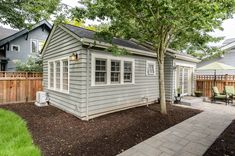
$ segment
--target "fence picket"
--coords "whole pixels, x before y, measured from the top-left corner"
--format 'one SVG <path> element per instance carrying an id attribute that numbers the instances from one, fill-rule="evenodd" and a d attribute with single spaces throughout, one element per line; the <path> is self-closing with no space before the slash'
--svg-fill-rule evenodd
<path id="1" fill-rule="evenodd" d="M 37 73 L 17 72 L 0 72 L 0 104 L 10 103 L 14 103 L 31 102 L 35 101 L 36 97 L 36 92 L 42 90 L 42 73 Z"/>
<path id="2" fill-rule="evenodd" d="M 214 86 L 214 80 L 215 76 L 213 75 L 197 75 L 196 78 L 196 90 L 198 91 L 202 91 L 203 95 L 203 96 L 210 97 L 212 96 L 212 86 Z M 224 88 L 226 85 L 233 86 L 235 87 L 235 75 L 216 75 L 216 85 L 221 93 L 224 91 Z"/>

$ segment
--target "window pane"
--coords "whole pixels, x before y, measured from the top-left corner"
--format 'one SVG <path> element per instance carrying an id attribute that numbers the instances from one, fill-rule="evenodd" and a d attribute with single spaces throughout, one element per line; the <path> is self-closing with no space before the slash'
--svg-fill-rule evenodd
<path id="1" fill-rule="evenodd" d="M 131 83 L 132 81 L 132 62 L 129 62 L 125 61 L 124 64 L 124 82 L 126 82 Z"/>
<path id="2" fill-rule="evenodd" d="M 111 83 L 120 83 L 120 61 L 112 60 L 111 63 Z"/>
<path id="3" fill-rule="evenodd" d="M 50 85 L 49 83 L 51 89 L 52 88 L 54 87 L 54 64 L 52 61 L 50 64 Z"/>
<path id="4" fill-rule="evenodd" d="M 149 63 L 148 66 L 148 73 L 149 75 L 153 75 L 154 73 L 154 64 Z"/>
<path id="5" fill-rule="evenodd" d="M 63 90 L 68 90 L 68 60 L 64 60 L 62 61 L 63 63 Z"/>
<path id="6" fill-rule="evenodd" d="M 37 51 L 37 45 L 38 47 L 37 42 L 36 40 L 32 40 L 31 43 L 31 49 L 32 47 L 31 51 L 32 53 L 36 53 Z"/>
<path id="7" fill-rule="evenodd" d="M 56 61 L 56 88 L 59 89 L 60 89 L 60 61 Z"/>
<path id="8" fill-rule="evenodd" d="M 95 82 L 98 83 L 102 84 L 106 83 L 106 75 L 107 77 L 106 72 L 106 60 L 104 59 L 96 59 L 96 60 L 95 64 L 96 62 L 95 69 L 96 69 L 95 74 Z"/>

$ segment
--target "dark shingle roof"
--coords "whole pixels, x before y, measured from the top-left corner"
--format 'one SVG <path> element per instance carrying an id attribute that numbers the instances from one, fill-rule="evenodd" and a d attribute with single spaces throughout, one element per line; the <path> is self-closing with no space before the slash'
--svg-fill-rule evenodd
<path id="1" fill-rule="evenodd" d="M 19 32 L 17 30 L 9 29 L 1 27 L 0 28 L 0 40 L 2 40 L 2 39 L 12 35 L 17 32 Z"/>
<path id="2" fill-rule="evenodd" d="M 95 40 L 95 33 L 97 32 L 89 30 L 79 27 L 68 24 L 64 24 L 64 28 L 65 27 L 72 32 L 78 36 L 82 38 L 92 39 Z M 112 41 L 113 44 L 121 46 L 135 49 L 140 50 L 148 51 L 150 50 L 146 48 L 133 42 L 129 40 L 121 39 L 117 38 L 113 38 Z M 104 40 L 99 38 L 100 39 L 96 39 L 99 41 L 106 42 L 108 42 Z"/>

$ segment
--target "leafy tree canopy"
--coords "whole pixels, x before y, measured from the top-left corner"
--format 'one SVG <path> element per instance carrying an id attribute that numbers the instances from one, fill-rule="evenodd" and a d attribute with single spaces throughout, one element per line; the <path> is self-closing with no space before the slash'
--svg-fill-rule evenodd
<path id="1" fill-rule="evenodd" d="M 16 61 L 16 71 L 32 72 L 42 72 L 43 70 L 42 59 L 38 56 L 34 56 L 36 57 L 31 56 L 31 58 L 30 56 L 26 62 Z"/>
<path id="2" fill-rule="evenodd" d="M 134 38 L 146 43 L 147 42 L 152 44 L 152 49 L 156 52 L 159 71 L 159 82 L 160 98 L 161 112 L 166 115 L 166 106 L 164 76 L 164 57 L 168 47 L 178 50 L 187 50 L 208 49 L 207 43 L 219 40 L 207 34 L 215 29 L 222 29 L 221 24 L 223 20 L 232 17 L 235 7 L 235 0 L 165 0 L 92 0 L 82 0 L 82 3 L 86 6 L 82 9 L 76 8 L 73 12 L 74 16 L 79 19 L 86 18 L 94 19 L 98 18 L 101 20 L 110 20 L 110 26 L 107 32 L 113 34 L 111 35 L 120 36 L 128 39 L 130 38 Z"/>
<path id="3" fill-rule="evenodd" d="M 76 8 L 73 14 L 79 19 L 86 17 L 93 19 L 98 18 L 102 20 L 110 19 L 110 26 L 108 32 L 116 36 L 127 38 L 135 38 L 145 42 L 145 41 L 152 42 L 155 48 L 160 47 L 160 42 L 165 41 L 165 47 L 169 47 L 178 50 L 185 50 L 189 53 L 196 55 L 195 51 L 200 51 L 205 55 L 211 55 L 216 48 L 207 46 L 209 42 L 215 42 L 220 40 L 221 38 L 212 37 L 208 33 L 216 29 L 222 30 L 221 24 L 223 20 L 231 17 L 234 12 L 235 4 L 235 0 L 210 0 L 212 1 L 204 0 L 200 1 L 196 0 L 189 1 L 183 0 L 140 0 L 128 0 L 130 1 L 122 0 L 82 0 L 82 3 L 86 6 L 85 9 Z"/>
<path id="4" fill-rule="evenodd" d="M 43 19 L 49 19 L 50 15 L 54 14 L 56 10 L 57 10 L 60 3 L 60 0 L 0 0 L 0 23 L 7 24 L 8 24 L 12 27 L 20 29 L 30 25 L 25 24 L 28 23 L 36 23 Z"/>

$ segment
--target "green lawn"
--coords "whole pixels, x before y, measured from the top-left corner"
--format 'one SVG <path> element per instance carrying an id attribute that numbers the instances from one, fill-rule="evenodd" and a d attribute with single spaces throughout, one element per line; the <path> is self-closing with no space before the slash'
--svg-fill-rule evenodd
<path id="1" fill-rule="evenodd" d="M 26 123 L 23 119 L 14 113 L 6 110 L 0 109 L 0 156 L 38 156 L 42 155 L 38 147 L 33 144 L 33 141 L 31 136 L 27 128 Z"/>

